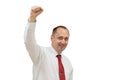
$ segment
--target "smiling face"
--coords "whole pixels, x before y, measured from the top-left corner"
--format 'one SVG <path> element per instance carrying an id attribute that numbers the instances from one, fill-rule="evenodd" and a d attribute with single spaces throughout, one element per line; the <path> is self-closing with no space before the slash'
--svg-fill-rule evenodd
<path id="1" fill-rule="evenodd" d="M 69 31 L 67 29 L 60 27 L 58 28 L 57 28 L 55 32 L 52 34 L 51 39 L 53 48 L 59 53 L 61 53 L 66 47 L 68 43 L 69 37 Z"/>

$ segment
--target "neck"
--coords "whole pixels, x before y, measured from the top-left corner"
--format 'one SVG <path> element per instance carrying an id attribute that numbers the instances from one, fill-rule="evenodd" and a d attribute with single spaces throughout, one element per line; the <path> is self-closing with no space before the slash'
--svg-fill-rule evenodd
<path id="1" fill-rule="evenodd" d="M 61 54 L 63 52 L 58 50 L 52 45 L 53 49 L 58 53 L 56 54 Z"/>

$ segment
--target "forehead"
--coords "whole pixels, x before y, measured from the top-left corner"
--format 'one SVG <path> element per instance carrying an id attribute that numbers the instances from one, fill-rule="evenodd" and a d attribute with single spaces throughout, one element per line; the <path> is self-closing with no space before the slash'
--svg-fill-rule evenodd
<path id="1" fill-rule="evenodd" d="M 62 28 L 58 28 L 56 31 L 56 35 L 69 36 L 69 31 L 66 29 Z"/>

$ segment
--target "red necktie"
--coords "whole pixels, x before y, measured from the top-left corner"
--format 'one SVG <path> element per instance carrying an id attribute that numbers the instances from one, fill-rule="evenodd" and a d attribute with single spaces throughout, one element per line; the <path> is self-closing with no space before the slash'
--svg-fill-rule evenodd
<path id="1" fill-rule="evenodd" d="M 57 55 L 59 68 L 59 74 L 60 80 L 65 80 L 65 76 L 64 69 L 61 59 L 61 55 Z"/>

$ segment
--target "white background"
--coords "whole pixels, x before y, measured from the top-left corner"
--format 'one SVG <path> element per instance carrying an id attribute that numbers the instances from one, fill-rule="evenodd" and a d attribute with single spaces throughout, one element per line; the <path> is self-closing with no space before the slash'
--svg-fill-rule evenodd
<path id="1" fill-rule="evenodd" d="M 73 65 L 74 69 L 74 80 L 120 80 L 120 4 L 119 0 L 1 0 L 0 3 L 0 80 L 32 80 L 32 63 L 24 45 L 24 31 L 29 15 L 31 6 L 36 5 L 40 5 L 43 7 L 44 11 L 37 19 L 36 37 L 38 44 L 44 46 L 48 46 L 51 44 L 50 39 L 52 28 L 58 25 L 64 25 L 68 27 L 70 31 L 70 39 L 69 44 L 65 51 L 63 53 L 67 56 L 68 56 Z"/>

